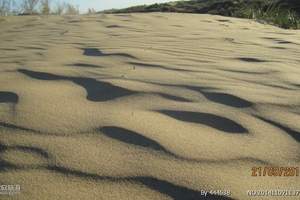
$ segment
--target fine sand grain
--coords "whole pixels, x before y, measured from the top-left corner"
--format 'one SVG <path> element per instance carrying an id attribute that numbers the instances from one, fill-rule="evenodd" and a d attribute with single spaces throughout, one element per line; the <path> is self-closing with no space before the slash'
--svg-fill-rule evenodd
<path id="1" fill-rule="evenodd" d="M 66 17 L 14 17 L 0 18 L 0 184 L 21 184 L 21 193 L 12 197 L 1 195 L 0 199 L 48 200 L 123 200 L 164 199 L 187 200 L 212 199 L 254 199 L 246 195 L 246 190 L 265 189 L 300 189 L 299 177 L 251 177 L 251 167 L 262 166 L 300 166 L 300 31 L 286 30 L 248 20 L 206 15 L 153 13 L 149 14 L 103 15 Z M 231 190 L 231 197 L 211 195 L 205 198 L 200 190 Z M 283 199 L 278 197 L 267 197 L 264 199 Z"/>

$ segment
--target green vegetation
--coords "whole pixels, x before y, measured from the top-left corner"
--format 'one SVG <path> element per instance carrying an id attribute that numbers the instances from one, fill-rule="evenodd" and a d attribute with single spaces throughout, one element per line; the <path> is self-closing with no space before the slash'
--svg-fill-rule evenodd
<path id="1" fill-rule="evenodd" d="M 167 3 L 137 6 L 124 9 L 117 10 L 113 10 L 103 11 L 106 13 L 120 13 L 143 12 L 172 12 L 195 13 L 203 13 L 245 18 L 253 19 L 278 26 L 282 28 L 299 29 L 300 27 L 300 0 L 191 0 L 189 1 L 178 1 Z"/>
<path id="2" fill-rule="evenodd" d="M 283 4 L 277 3 L 273 1 L 269 1 L 261 5 L 256 5 L 248 6 L 244 7 L 234 14 L 234 16 L 239 17 L 253 19 L 275 25 L 279 26 L 279 27 L 288 29 L 290 28 L 295 29 L 299 29 L 300 27 L 300 19 L 299 15 L 296 10 L 293 10 Z"/>

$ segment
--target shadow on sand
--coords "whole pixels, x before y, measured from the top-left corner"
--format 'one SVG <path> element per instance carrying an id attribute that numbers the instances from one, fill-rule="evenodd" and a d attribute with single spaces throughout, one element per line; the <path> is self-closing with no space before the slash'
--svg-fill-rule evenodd
<path id="1" fill-rule="evenodd" d="M 76 84 L 82 87 L 86 90 L 87 94 L 87 99 L 91 101 L 100 102 L 102 102 L 116 99 L 122 97 L 131 95 L 136 93 L 136 92 L 123 88 L 116 86 L 106 82 L 99 81 L 95 79 L 91 78 L 77 77 L 73 77 L 57 75 L 52 74 L 43 72 L 37 72 L 23 69 L 19 69 L 18 71 L 32 78 L 42 80 L 64 80 L 71 81 Z"/>
<path id="2" fill-rule="evenodd" d="M 55 166 L 51 166 L 47 169 L 68 176 L 75 176 L 87 179 L 92 179 L 96 181 L 100 181 L 123 182 L 134 182 L 145 186 L 160 193 L 164 194 L 176 200 L 205 200 L 209 199 L 216 200 L 230 200 L 233 198 L 228 197 L 209 194 L 206 197 L 199 191 L 191 189 L 171 183 L 167 181 L 158 179 L 153 177 L 144 176 L 138 177 L 116 177 L 104 176 L 100 176 L 96 174 L 92 174 L 60 167 Z"/>
<path id="3" fill-rule="evenodd" d="M 239 61 L 250 62 L 257 63 L 262 62 L 266 62 L 268 61 L 256 58 L 241 57 L 237 59 L 241 60 Z"/>
<path id="4" fill-rule="evenodd" d="M 246 100 L 236 96 L 230 94 L 222 93 L 210 92 L 206 92 L 202 91 L 202 94 L 208 99 L 214 102 L 222 104 L 229 106 L 238 108 L 242 108 L 251 107 L 253 104 L 250 102 Z"/>
<path id="5" fill-rule="evenodd" d="M 19 99 L 18 95 L 12 92 L 2 91 L 0 91 L 0 103 L 10 103 L 17 104 L 19 100 Z"/>
<path id="6" fill-rule="evenodd" d="M 79 67 L 94 68 L 104 68 L 101 66 L 92 64 L 82 63 L 76 63 L 72 64 L 68 64 L 67 66 L 75 67 Z"/>
<path id="7" fill-rule="evenodd" d="M 123 53 L 104 53 L 98 49 L 96 48 L 84 48 L 84 53 L 82 53 L 86 56 L 117 56 L 129 58 L 135 59 L 137 58 L 129 54 Z"/>
<path id="8" fill-rule="evenodd" d="M 127 129 L 116 127 L 103 127 L 98 130 L 100 131 L 105 135 L 110 138 L 115 139 L 122 142 L 139 146 L 149 148 L 155 150 L 161 151 L 168 152 L 165 148 L 160 145 L 160 144 L 153 140 L 141 135 L 142 134 L 137 133 Z"/>
<path id="9" fill-rule="evenodd" d="M 208 113 L 192 112 L 186 111 L 182 111 L 162 110 L 157 111 L 175 119 L 187 122 L 202 124 L 216 129 L 222 131 L 229 133 L 248 133 L 248 130 L 244 128 L 244 127 L 232 120 L 223 117 Z"/>
<path id="10" fill-rule="evenodd" d="M 260 116 L 254 116 L 257 118 L 265 122 L 282 130 L 287 133 L 297 141 L 300 142 L 300 132 L 298 132 L 277 122 L 273 121 L 269 119 L 264 118 Z"/>

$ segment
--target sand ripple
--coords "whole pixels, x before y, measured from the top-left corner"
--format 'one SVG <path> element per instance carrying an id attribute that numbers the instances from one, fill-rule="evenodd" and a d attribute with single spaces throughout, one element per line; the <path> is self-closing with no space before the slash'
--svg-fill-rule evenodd
<path id="1" fill-rule="evenodd" d="M 205 15 L 152 13 L 144 14 L 50 17 L 9 17 L 1 20 L 0 41 L 0 184 L 20 184 L 23 192 L 16 199 L 166 199 L 187 200 L 210 199 L 249 199 L 246 190 L 279 188 L 284 189 L 299 188 L 299 177 L 281 178 L 251 177 L 251 168 L 257 166 L 299 166 L 300 138 L 300 58 L 299 31 L 285 30 L 247 20 Z M 201 190 L 231 189 L 231 197 L 211 195 L 205 198 L 201 194 Z"/>

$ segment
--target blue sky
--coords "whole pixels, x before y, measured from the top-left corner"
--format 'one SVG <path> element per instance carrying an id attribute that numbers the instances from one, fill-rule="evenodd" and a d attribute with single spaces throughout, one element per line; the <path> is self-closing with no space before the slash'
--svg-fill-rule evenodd
<path id="1" fill-rule="evenodd" d="M 69 2 L 75 5 L 78 5 L 81 11 L 81 12 L 85 12 L 88 8 L 93 8 L 98 11 L 106 9 L 117 8 L 123 8 L 136 5 L 147 4 L 157 3 L 168 2 L 172 0 L 65 0 L 65 2 Z M 53 3 L 53 1 L 55 2 L 57 0 L 52 0 Z"/>

